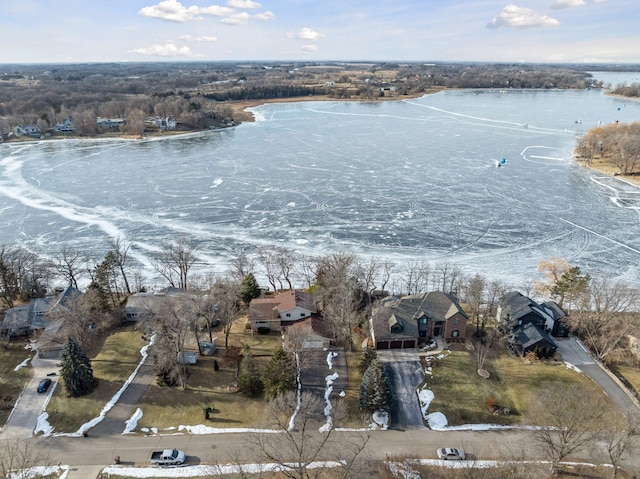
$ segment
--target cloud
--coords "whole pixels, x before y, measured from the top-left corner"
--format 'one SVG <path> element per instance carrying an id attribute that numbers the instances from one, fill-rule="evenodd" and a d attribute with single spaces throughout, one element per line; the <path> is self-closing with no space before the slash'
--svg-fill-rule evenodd
<path id="1" fill-rule="evenodd" d="M 221 22 L 226 24 L 233 25 L 243 25 L 247 24 L 250 18 L 249 14 L 245 12 L 241 12 L 243 13 L 238 13 L 230 15 L 224 18 Z"/>
<path id="2" fill-rule="evenodd" d="M 318 50 L 318 47 L 315 45 L 309 44 L 307 45 L 303 45 L 301 48 L 301 52 L 305 53 L 314 52 Z"/>
<path id="3" fill-rule="evenodd" d="M 185 34 L 178 37 L 180 40 L 194 42 L 215 42 L 217 41 L 217 37 L 213 36 L 193 36 L 189 34 Z"/>
<path id="4" fill-rule="evenodd" d="M 138 13 L 144 16 L 161 19 L 167 21 L 183 23 L 192 20 L 198 20 L 202 19 L 202 15 L 221 16 L 232 15 L 235 9 L 215 5 L 207 7 L 190 6 L 186 7 L 176 0 L 163 0 L 158 4 L 140 9 Z"/>
<path id="5" fill-rule="evenodd" d="M 230 7 L 240 9 L 256 9 L 261 7 L 260 3 L 250 0 L 228 0 L 226 4 Z"/>
<path id="6" fill-rule="evenodd" d="M 316 41 L 322 37 L 324 37 L 324 35 L 311 29 L 312 28 L 304 27 L 298 33 L 291 32 L 286 35 L 290 38 L 293 38 L 311 41 Z"/>
<path id="7" fill-rule="evenodd" d="M 528 8 L 520 7 L 509 3 L 501 12 L 501 13 L 487 24 L 487 28 L 495 29 L 503 27 L 522 29 L 552 26 L 559 26 L 558 20 L 534 11 Z"/>
<path id="8" fill-rule="evenodd" d="M 582 6 L 586 5 L 586 4 L 585 0 L 556 0 L 556 2 L 552 5 L 551 6 L 552 9 L 562 9 Z"/>
<path id="9" fill-rule="evenodd" d="M 266 11 L 266 12 L 255 14 L 252 18 L 259 21 L 266 21 L 275 20 L 275 17 L 276 18 L 274 13 L 270 11 Z"/>
<path id="10" fill-rule="evenodd" d="M 151 56 L 170 57 L 193 57 L 195 56 L 187 46 L 179 47 L 172 43 L 167 43 L 164 45 L 155 45 L 148 47 L 135 49 L 130 51 L 131 52 L 143 55 Z"/>

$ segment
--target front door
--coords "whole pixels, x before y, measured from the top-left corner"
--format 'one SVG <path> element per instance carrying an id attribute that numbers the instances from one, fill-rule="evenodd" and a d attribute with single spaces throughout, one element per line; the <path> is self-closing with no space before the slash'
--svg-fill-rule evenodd
<path id="1" fill-rule="evenodd" d="M 433 337 L 441 337 L 442 335 L 443 326 L 441 322 L 438 322 L 434 323 L 433 333 Z"/>

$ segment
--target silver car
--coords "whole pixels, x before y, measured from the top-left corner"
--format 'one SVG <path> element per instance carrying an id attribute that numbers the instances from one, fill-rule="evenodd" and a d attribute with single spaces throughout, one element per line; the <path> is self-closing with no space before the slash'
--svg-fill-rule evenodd
<path id="1" fill-rule="evenodd" d="M 465 454 L 463 450 L 455 448 L 441 448 L 437 450 L 438 458 L 442 460 L 465 460 Z"/>

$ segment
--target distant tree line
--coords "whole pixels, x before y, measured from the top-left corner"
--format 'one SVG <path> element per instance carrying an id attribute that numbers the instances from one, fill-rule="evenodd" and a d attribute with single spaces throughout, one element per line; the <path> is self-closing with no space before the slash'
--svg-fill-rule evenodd
<path id="1" fill-rule="evenodd" d="M 393 90 L 394 95 L 420 94 L 438 88 L 574 88 L 599 87 L 601 83 L 592 81 L 589 73 L 570 66 L 490 64 L 359 64 L 311 63 L 289 64 L 175 63 L 39 65 L 0 65 L 0 131 L 5 135 L 17 125 L 34 124 L 43 132 L 51 131 L 53 125 L 72 117 L 76 135 L 92 135 L 103 133 L 95 121 L 97 117 L 126 119 L 125 133 L 140 134 L 145 130 L 144 119 L 149 116 L 173 117 L 184 129 L 206 129 L 234 117 L 228 101 L 281 99 L 325 95 L 336 98 L 372 99 L 384 95 L 383 90 Z"/>
<path id="2" fill-rule="evenodd" d="M 640 83 L 632 83 L 631 85 L 627 85 L 623 84 L 617 85 L 611 92 L 614 94 L 623 96 L 628 97 L 640 97 Z"/>
<path id="3" fill-rule="evenodd" d="M 583 136 L 578 141 L 575 151 L 577 158 L 589 166 L 595 158 L 617 169 L 620 175 L 635 175 L 640 174 L 640 121 L 628 124 L 615 123 L 598 127 L 591 129 Z"/>

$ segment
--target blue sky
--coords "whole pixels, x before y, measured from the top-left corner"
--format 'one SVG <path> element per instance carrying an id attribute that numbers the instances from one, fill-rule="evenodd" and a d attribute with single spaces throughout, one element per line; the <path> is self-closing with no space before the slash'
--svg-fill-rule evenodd
<path id="1" fill-rule="evenodd" d="M 0 63 L 109 62 L 139 61 L 312 60 L 549 62 L 613 62 L 640 63 L 640 0 L 513 0 L 409 0 L 223 0 L 219 2 L 211 0 L 2 0 L 0 14 Z"/>

